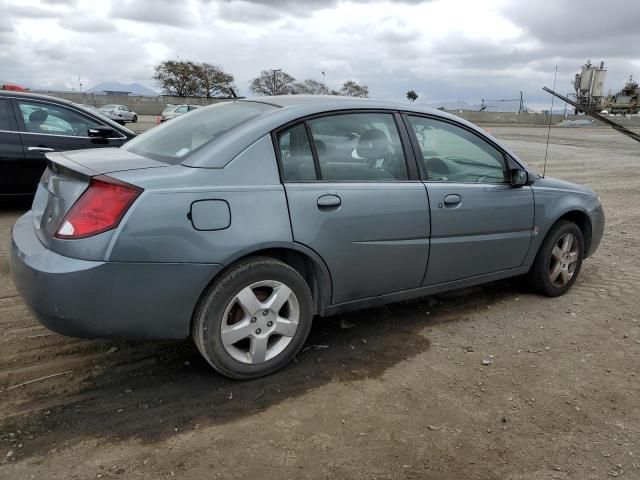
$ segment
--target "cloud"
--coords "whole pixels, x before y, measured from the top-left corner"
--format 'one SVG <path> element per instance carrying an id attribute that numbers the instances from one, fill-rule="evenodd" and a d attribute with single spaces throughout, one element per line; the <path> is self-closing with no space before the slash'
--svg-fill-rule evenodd
<path id="1" fill-rule="evenodd" d="M 112 32 L 116 31 L 116 27 L 113 22 L 105 19 L 95 18 L 73 17 L 66 17 L 59 21 L 60 27 L 77 32 L 88 33 L 99 33 Z"/>
<path id="2" fill-rule="evenodd" d="M 133 0 L 114 0 L 110 11 L 112 18 L 118 18 L 153 24 L 165 25 L 175 27 L 184 27 L 193 25 L 195 21 L 193 14 L 191 2 L 184 1 L 162 0 L 154 0 L 153 2 Z"/>
<path id="3" fill-rule="evenodd" d="M 420 92 L 419 103 L 458 99 L 478 104 L 481 98 L 516 98 L 523 89 L 526 103 L 547 105 L 548 97 L 540 88 L 552 83 L 555 64 L 559 67 L 558 90 L 570 91 L 574 74 L 586 60 L 606 60 L 609 71 L 605 89 L 617 89 L 630 73 L 640 74 L 639 33 L 640 2 L 609 1 L 604 8 L 593 0 L 577 3 L 566 0 L 539 0 L 535 3 L 516 0 L 435 0 L 431 1 L 353 0 L 186 0 L 182 1 L 102 0 L 98 9 L 94 0 L 0 0 L 0 62 L 3 78 L 33 87 L 78 88 L 78 74 L 86 88 L 103 81 L 137 82 L 152 87 L 153 66 L 161 61 L 174 58 L 219 64 L 234 75 L 240 93 L 248 94 L 248 83 L 263 69 L 281 68 L 299 79 L 321 79 L 324 70 L 328 87 L 337 88 L 346 80 L 353 79 L 368 85 L 372 97 L 404 99 L 407 89 Z"/>

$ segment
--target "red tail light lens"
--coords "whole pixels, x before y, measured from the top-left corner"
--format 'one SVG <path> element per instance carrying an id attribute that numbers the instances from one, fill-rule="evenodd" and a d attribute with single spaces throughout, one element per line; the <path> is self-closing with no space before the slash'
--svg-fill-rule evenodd
<path id="1" fill-rule="evenodd" d="M 143 189 L 133 185 L 105 176 L 97 176 L 91 178 L 89 186 L 67 213 L 58 228 L 55 237 L 62 239 L 76 239 L 89 237 L 117 227 L 122 218 L 136 198 L 142 193 Z"/>

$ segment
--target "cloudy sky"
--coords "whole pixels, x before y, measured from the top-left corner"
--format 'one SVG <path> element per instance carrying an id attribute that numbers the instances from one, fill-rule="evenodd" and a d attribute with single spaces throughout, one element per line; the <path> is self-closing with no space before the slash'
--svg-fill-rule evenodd
<path id="1" fill-rule="evenodd" d="M 609 70 L 605 89 L 618 90 L 630 73 L 640 76 L 640 0 L 475 0 L 387 1 L 294 0 L 0 0 L 0 78 L 36 88 L 78 89 L 79 74 L 85 89 L 103 81 L 137 82 L 158 90 L 151 79 L 154 65 L 165 59 L 204 61 L 221 65 L 234 76 L 240 94 L 249 95 L 248 82 L 263 69 L 281 68 L 300 80 L 307 78 L 321 79 L 325 70 L 327 85 L 336 89 L 344 80 L 353 79 L 369 86 L 372 98 L 403 98 L 409 89 L 417 91 L 421 103 L 458 99 L 478 104 L 482 99 L 516 98 L 523 89 L 526 103 L 536 108 L 544 108 L 550 102 L 540 87 L 553 84 L 553 66 L 558 65 L 558 91 L 570 92 L 573 75 L 586 60 L 605 60 Z"/>

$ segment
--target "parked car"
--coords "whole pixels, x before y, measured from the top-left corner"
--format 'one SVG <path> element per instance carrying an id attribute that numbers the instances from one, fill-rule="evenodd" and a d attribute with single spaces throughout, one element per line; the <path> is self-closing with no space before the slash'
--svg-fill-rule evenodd
<path id="1" fill-rule="evenodd" d="M 109 105 L 104 105 L 98 108 L 99 113 L 114 121 L 118 123 L 123 124 L 127 122 L 131 122 L 136 123 L 138 119 L 136 112 L 132 111 L 128 107 L 124 105 L 108 104 Z"/>
<path id="2" fill-rule="evenodd" d="M 182 339 L 191 336 L 207 361 L 222 374 L 236 378 L 251 378 L 272 373 L 289 363 L 306 341 L 312 319 L 526 274 L 536 290 L 547 296 L 563 295 L 575 282 L 583 260 L 595 252 L 603 235 L 604 215 L 598 196 L 586 187 L 536 174 L 503 144 L 469 122 L 437 110 L 412 105 L 336 97 L 274 96 L 264 100 L 241 100 L 212 105 L 152 129 L 119 148 L 47 154 L 48 165 L 32 207 L 14 226 L 10 262 L 15 286 L 43 325 L 66 336 Z"/>
<path id="3" fill-rule="evenodd" d="M 135 136 L 134 133 L 97 113 L 65 100 L 37 94 L 12 91 L 0 91 L 0 196 L 14 196 L 33 195 L 46 165 L 44 154 L 48 152 L 69 150 L 119 146 Z"/>
<path id="4" fill-rule="evenodd" d="M 202 107 L 200 106 L 183 104 L 181 105 L 167 105 L 163 111 L 161 115 L 161 123 L 171 119 Z"/>

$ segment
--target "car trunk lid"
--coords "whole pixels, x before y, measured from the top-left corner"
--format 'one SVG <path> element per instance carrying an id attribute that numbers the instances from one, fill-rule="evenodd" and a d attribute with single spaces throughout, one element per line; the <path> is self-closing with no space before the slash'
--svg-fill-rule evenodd
<path id="1" fill-rule="evenodd" d="M 53 237 L 58 227 L 67 213 L 89 185 L 91 177 L 129 170 L 166 167 L 166 164 L 129 152 L 115 148 L 96 149 L 50 153 L 46 155 L 47 161 L 47 167 L 40 180 L 32 206 L 34 225 L 39 238 L 45 245 L 50 246 L 52 241 L 57 241 Z"/>

